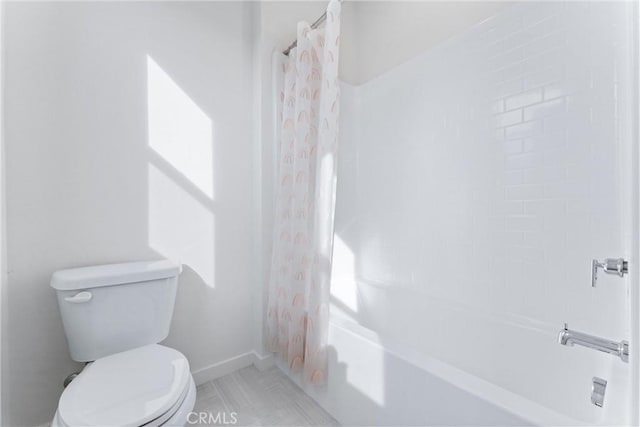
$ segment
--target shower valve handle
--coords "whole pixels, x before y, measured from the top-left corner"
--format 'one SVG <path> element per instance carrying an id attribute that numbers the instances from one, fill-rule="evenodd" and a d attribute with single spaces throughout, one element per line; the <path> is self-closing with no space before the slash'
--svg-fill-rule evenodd
<path id="1" fill-rule="evenodd" d="M 615 274 L 622 278 L 628 271 L 628 262 L 621 258 L 613 259 L 615 258 L 608 258 L 600 262 L 596 259 L 592 260 L 591 277 L 591 283 L 592 287 L 596 286 L 598 276 L 598 269 L 601 268 L 605 272 L 609 274 Z"/>

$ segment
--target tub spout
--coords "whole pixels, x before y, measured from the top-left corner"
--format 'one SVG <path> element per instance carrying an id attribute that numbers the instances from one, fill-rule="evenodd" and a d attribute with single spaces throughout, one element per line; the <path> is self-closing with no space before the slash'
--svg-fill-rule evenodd
<path id="1" fill-rule="evenodd" d="M 575 331 L 568 329 L 568 325 L 565 324 L 564 329 L 559 332 L 558 341 L 561 345 L 572 346 L 575 344 L 600 351 L 620 357 L 623 362 L 628 362 L 629 354 L 629 348 L 627 340 L 618 342 Z"/>
<path id="2" fill-rule="evenodd" d="M 573 342 L 570 342 L 571 334 L 568 329 L 568 325 L 566 323 L 565 326 L 563 330 L 561 330 L 558 336 L 558 342 L 562 345 L 568 345 L 573 346 Z"/>

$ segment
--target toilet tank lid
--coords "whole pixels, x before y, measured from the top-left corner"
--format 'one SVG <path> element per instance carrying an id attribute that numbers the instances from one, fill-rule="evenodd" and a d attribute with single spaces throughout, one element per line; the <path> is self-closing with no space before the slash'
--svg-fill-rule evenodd
<path id="1" fill-rule="evenodd" d="M 165 259 L 164 260 L 133 262 L 114 264 L 83 267 L 56 271 L 52 276 L 50 284 L 53 289 L 60 290 L 76 290 L 147 281 L 173 277 L 178 276 L 181 272 L 182 268 L 180 264 Z"/>

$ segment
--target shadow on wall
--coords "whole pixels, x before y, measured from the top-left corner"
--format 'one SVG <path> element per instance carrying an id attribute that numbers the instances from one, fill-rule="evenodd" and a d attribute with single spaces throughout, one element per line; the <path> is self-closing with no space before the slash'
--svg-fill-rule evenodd
<path id="1" fill-rule="evenodd" d="M 180 349 L 196 371 L 251 350 L 251 292 L 249 278 L 251 259 L 251 135 L 248 123 L 251 104 L 251 4 L 224 2 L 194 4 L 153 2 L 147 3 L 13 3 L 7 5 L 7 86 L 6 101 L 8 166 L 7 213 L 9 250 L 8 317 L 5 333 L 3 381 L 7 391 L 3 411 L 5 425 L 39 425 L 49 422 L 55 411 L 65 376 L 82 366 L 70 360 L 54 292 L 47 286 L 52 272 L 62 268 L 165 257 L 183 263 L 171 332 L 164 344 Z"/>

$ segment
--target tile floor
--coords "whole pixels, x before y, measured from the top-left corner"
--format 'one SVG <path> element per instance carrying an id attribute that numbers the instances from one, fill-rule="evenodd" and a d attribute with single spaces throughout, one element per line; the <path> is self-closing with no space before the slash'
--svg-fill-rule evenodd
<path id="1" fill-rule="evenodd" d="M 256 426 L 339 426 L 338 422 L 319 406 L 281 371 L 275 367 L 262 371 L 251 366 L 203 384 L 197 388 L 197 396 L 194 412 L 211 414 L 206 421 L 198 425 L 223 425 L 226 419 L 228 426 L 232 420 L 231 413 L 235 412 L 237 421 L 235 425 Z"/>

